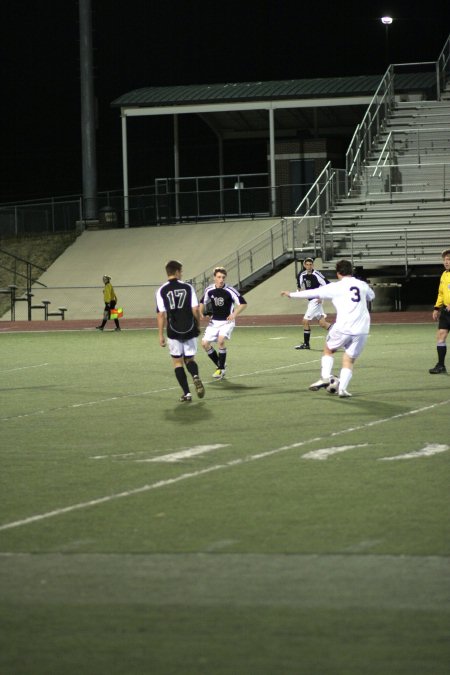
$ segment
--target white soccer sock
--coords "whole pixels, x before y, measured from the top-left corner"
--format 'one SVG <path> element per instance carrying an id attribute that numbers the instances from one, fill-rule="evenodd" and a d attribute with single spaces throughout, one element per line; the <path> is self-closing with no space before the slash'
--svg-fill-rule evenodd
<path id="1" fill-rule="evenodd" d="M 339 392 L 346 391 L 350 381 L 352 377 L 352 370 L 348 368 L 343 367 L 340 372 L 340 376 L 339 377 L 340 381 L 339 388 Z"/>
<path id="2" fill-rule="evenodd" d="M 325 380 L 329 379 L 331 375 L 334 361 L 334 357 L 329 355 L 323 355 L 321 359 L 321 378 Z"/>

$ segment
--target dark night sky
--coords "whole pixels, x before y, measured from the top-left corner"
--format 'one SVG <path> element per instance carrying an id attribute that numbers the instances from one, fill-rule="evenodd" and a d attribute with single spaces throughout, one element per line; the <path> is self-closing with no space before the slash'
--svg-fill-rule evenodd
<path id="1" fill-rule="evenodd" d="M 123 93 L 142 86 L 249 81 L 371 74 L 382 74 L 385 69 L 385 28 L 379 19 L 387 13 L 396 19 L 389 29 L 390 62 L 400 63 L 436 60 L 450 31 L 450 0 L 374 2 L 350 1 L 288 3 L 271 0 L 162 0 L 158 3 L 147 0 L 92 0 L 95 79 L 95 91 L 98 102 L 97 156 L 99 190 L 120 188 L 122 179 L 120 124 L 119 112 L 110 108 L 110 102 Z M 1 201 L 81 192 L 81 149 L 78 0 L 41 0 L 3 0 L 1 13 L 2 123 Z M 135 184 L 151 184 L 156 176 L 168 175 L 166 122 L 155 120 L 145 134 L 145 143 L 153 147 L 154 165 L 143 164 L 135 174 Z M 189 174 L 189 167 L 185 166 L 181 173 Z"/>

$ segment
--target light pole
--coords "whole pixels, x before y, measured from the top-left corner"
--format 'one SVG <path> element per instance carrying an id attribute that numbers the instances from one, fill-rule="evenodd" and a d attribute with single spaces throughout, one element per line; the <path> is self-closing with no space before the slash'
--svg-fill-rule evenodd
<path id="1" fill-rule="evenodd" d="M 389 39 L 388 35 L 389 31 L 389 27 L 392 23 L 393 22 L 393 18 L 389 16 L 384 16 L 381 18 L 381 22 L 385 25 L 385 39 L 386 61 L 386 67 L 389 67 Z"/>
<path id="2" fill-rule="evenodd" d="M 80 61 L 81 99 L 81 123 L 82 157 L 83 210 L 83 219 L 90 221 L 96 220 L 98 215 L 97 208 L 97 172 L 95 126 L 95 102 L 93 72 L 92 21 L 91 0 L 79 0 Z"/>

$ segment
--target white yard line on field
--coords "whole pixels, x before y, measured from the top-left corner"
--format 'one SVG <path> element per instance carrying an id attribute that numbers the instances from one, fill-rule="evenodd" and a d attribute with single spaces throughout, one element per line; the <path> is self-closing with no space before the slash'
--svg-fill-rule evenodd
<path id="1" fill-rule="evenodd" d="M 41 410 L 31 411 L 31 412 L 0 418 L 0 422 L 4 422 L 31 417 L 42 414 L 58 412 L 63 410 L 80 409 L 85 407 L 98 405 L 135 397 L 139 397 L 157 394 L 168 391 L 178 390 L 177 385 L 165 388 L 140 392 L 133 392 L 105 398 L 79 403 L 75 403 L 46 410 L 48 411 Z M 298 367 L 300 365 L 307 365 L 315 362 L 319 359 L 316 359 L 300 364 L 298 362 L 273 368 L 271 368 L 239 374 L 227 379 L 234 379 L 258 375 L 269 372 L 275 372 L 281 370 Z M 208 385 L 214 383 L 207 383 Z"/>
<path id="2" fill-rule="evenodd" d="M 16 528 L 57 516 L 106 503 L 123 498 L 169 486 L 187 480 L 232 467 L 246 464 L 306 445 L 313 442 L 322 442 L 327 438 L 340 436 L 345 434 L 367 429 L 373 426 L 390 422 L 405 417 L 426 412 L 445 405 L 449 405 L 450 399 L 410 411 L 398 414 L 331 433 L 322 437 L 317 437 L 300 441 L 271 450 L 226 462 L 192 472 L 182 474 L 174 478 L 159 481 L 130 490 L 117 493 L 60 508 L 44 513 L 34 515 L 23 519 L 0 525 L 0 531 Z"/>
<path id="3" fill-rule="evenodd" d="M 25 370 L 33 368 L 38 368 L 42 367 L 47 366 L 50 364 L 48 363 L 40 363 L 42 364 L 29 365 L 27 366 L 17 367 L 5 370 L 1 370 L 0 373 L 1 374 L 12 372 Z"/>
<path id="4" fill-rule="evenodd" d="M 306 453 L 307 454 L 302 455 L 302 459 L 326 460 L 330 456 L 356 448 L 367 447 L 369 443 L 362 443 L 364 444 L 336 446 L 324 448 Z"/>
<path id="5" fill-rule="evenodd" d="M 381 461 L 389 461 L 396 460 L 413 459 L 423 457 L 429 457 L 449 450 L 450 447 L 446 445 L 434 444 L 428 444 L 420 450 L 400 455 L 393 456 L 389 457 L 377 458 Z"/>
<path id="6" fill-rule="evenodd" d="M 133 460 L 137 462 L 165 462 L 170 463 L 189 458 L 219 449 L 229 447 L 229 444 L 215 444 L 211 445 L 199 445 L 180 451 L 152 458 Z"/>
<path id="7" fill-rule="evenodd" d="M 170 391 L 177 388 L 175 387 L 162 388 L 164 389 L 145 391 L 146 392 L 129 393 L 111 397 L 89 401 L 82 403 L 76 403 L 49 409 L 45 411 L 43 410 L 39 410 L 7 417 L 0 418 L 0 422 L 3 422 L 30 417 L 41 414 L 45 414 L 57 412 L 64 410 L 78 409 L 82 408 L 111 402 L 128 398 L 139 397 L 153 394 L 157 394 L 166 391 Z"/>
<path id="8" fill-rule="evenodd" d="M 108 455 L 101 455 L 91 456 L 90 459 L 98 460 L 101 459 L 106 459 L 125 458 L 133 456 L 134 456 L 138 453 L 134 452 L 129 452 L 127 453 L 120 453 Z"/>

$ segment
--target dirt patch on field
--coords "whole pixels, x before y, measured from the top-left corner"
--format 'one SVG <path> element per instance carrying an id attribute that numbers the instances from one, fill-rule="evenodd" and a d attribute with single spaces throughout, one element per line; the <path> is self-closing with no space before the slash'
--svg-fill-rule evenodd
<path id="1" fill-rule="evenodd" d="M 27 321 L 0 321 L 0 332 L 48 331 L 65 330 L 94 330 L 99 321 L 93 320 L 55 320 L 41 321 L 37 320 Z M 372 324 L 379 324 L 400 323 L 409 324 L 426 323 L 433 324 L 431 312 L 418 311 L 414 312 L 387 312 L 371 313 Z M 301 326 L 301 316 L 293 315 L 276 315 L 248 316 L 242 315 L 238 320 L 238 326 Z M 121 321 L 122 330 L 133 329 L 143 329 L 156 328 L 156 318 L 143 318 L 139 319 L 125 319 Z M 114 325 L 111 321 L 105 330 L 113 330 Z M 333 322 L 335 316 L 331 314 L 327 317 Z"/>

